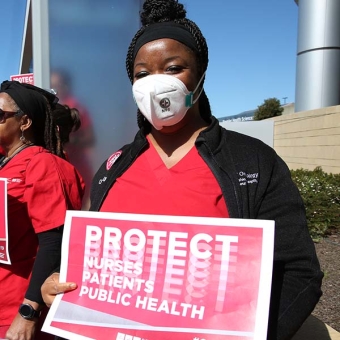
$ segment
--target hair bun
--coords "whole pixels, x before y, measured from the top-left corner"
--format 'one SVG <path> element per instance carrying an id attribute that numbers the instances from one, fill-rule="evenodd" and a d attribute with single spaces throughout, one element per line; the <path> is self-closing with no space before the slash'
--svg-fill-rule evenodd
<path id="1" fill-rule="evenodd" d="M 177 0 L 146 0 L 143 5 L 143 10 L 140 15 L 141 22 L 143 26 L 155 23 L 167 21 L 173 21 L 177 19 L 182 19 L 186 17 L 186 11 L 184 8 L 183 4 L 179 4 Z"/>

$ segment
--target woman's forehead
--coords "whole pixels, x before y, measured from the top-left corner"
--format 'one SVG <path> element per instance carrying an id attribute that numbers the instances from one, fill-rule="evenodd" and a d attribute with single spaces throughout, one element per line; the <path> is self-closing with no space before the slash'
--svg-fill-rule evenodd
<path id="1" fill-rule="evenodd" d="M 139 50 L 136 56 L 135 61 L 140 58 L 161 57 L 166 54 L 176 54 L 188 58 L 194 57 L 194 52 L 182 43 L 173 39 L 167 38 L 160 39 L 154 40 L 143 45 Z"/>
<path id="2" fill-rule="evenodd" d="M 13 102 L 12 98 L 6 93 L 5 92 L 1 92 L 0 95 L 0 102 L 1 106 L 5 105 L 10 107 Z"/>

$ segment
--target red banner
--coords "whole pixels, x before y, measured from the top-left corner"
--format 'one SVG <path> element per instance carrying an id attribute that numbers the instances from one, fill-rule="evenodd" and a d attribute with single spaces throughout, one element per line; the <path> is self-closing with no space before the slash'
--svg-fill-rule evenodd
<path id="1" fill-rule="evenodd" d="M 266 338 L 272 269 L 274 229 L 274 221 L 144 215 L 83 212 L 68 212 L 66 216 L 62 254 L 61 281 L 78 282 L 78 290 L 56 297 L 42 330 L 53 334 L 74 339 L 134 339 L 163 340 L 167 339 L 186 340 L 233 340 L 262 339 Z"/>
<path id="2" fill-rule="evenodd" d="M 7 210 L 7 179 L 5 178 L 0 178 L 0 234 L 0 263 L 9 264 L 11 264 L 8 248 L 8 233 Z"/>

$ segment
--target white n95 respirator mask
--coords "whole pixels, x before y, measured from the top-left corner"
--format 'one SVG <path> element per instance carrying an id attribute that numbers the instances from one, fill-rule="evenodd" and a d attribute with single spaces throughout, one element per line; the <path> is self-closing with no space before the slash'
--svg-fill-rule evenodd
<path id="1" fill-rule="evenodd" d="M 151 124 L 158 130 L 162 129 L 165 126 L 171 126 L 176 124 L 182 120 L 189 108 L 193 106 L 198 99 L 203 89 L 199 93 L 195 99 L 193 99 L 194 95 L 203 79 L 204 73 L 194 91 L 190 92 L 182 81 L 172 75 L 157 74 L 155 75 L 148 75 L 136 81 L 133 85 L 132 90 L 135 101 L 140 111 Z"/>

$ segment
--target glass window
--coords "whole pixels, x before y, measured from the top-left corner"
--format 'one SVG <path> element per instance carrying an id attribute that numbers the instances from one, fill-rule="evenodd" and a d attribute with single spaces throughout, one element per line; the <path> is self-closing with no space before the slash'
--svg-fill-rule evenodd
<path id="1" fill-rule="evenodd" d="M 141 6 L 141 0 L 72 0 L 49 0 L 50 53 L 51 69 L 51 87 L 57 91 L 61 102 L 69 105 L 78 107 L 82 116 L 82 127 L 72 138 L 68 149 L 70 159 L 79 169 L 85 178 L 88 185 L 90 180 L 103 161 L 123 145 L 132 140 L 137 130 L 136 114 L 137 108 L 133 100 L 131 86 L 125 68 L 125 59 L 128 47 L 134 35 L 140 26 L 139 13 Z"/>

